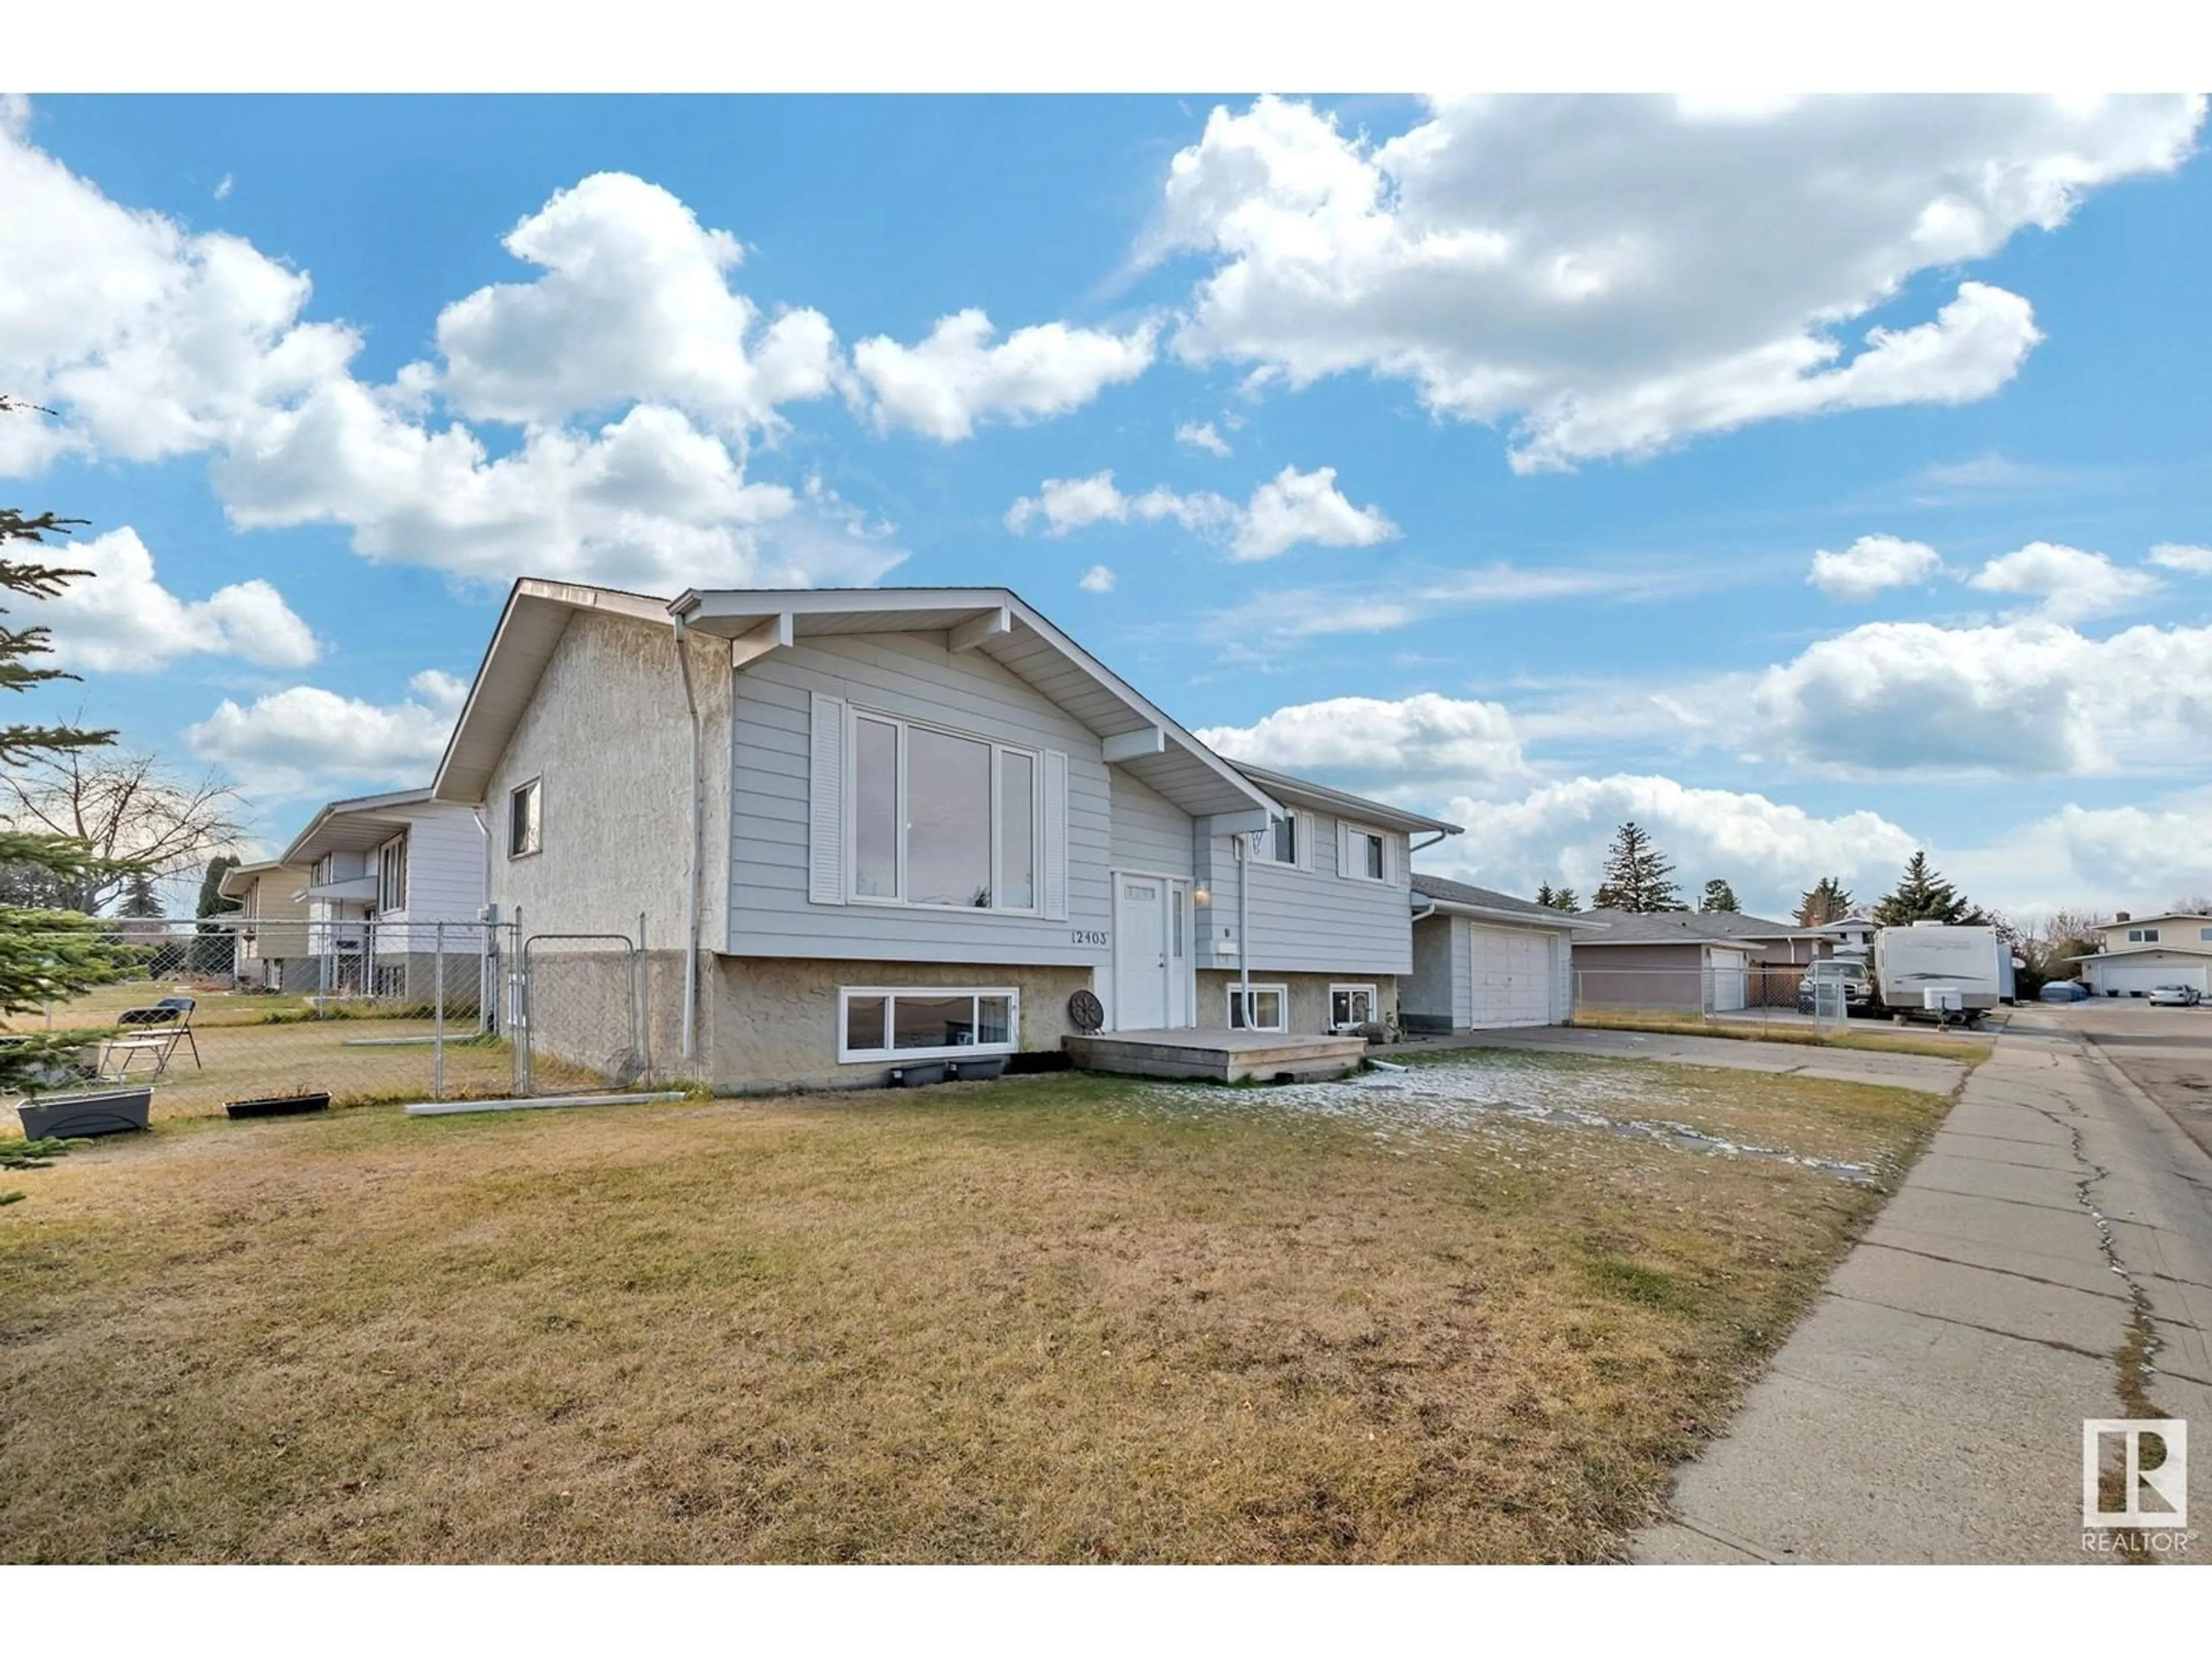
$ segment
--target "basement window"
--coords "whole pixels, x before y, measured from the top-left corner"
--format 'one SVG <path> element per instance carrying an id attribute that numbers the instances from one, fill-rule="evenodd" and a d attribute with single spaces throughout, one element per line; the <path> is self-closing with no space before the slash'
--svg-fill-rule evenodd
<path id="1" fill-rule="evenodd" d="M 1373 1023 L 1377 1019 L 1376 988 L 1371 985 L 1334 985 L 1330 988 L 1332 1030 L 1340 1031 Z"/>
<path id="2" fill-rule="evenodd" d="M 1249 988 L 1251 1005 L 1249 1013 L 1244 1006 L 1242 984 L 1233 982 L 1226 988 L 1228 1025 L 1230 1029 L 1282 1033 L 1286 1030 L 1287 991 L 1284 985 L 1255 983 Z"/>
<path id="3" fill-rule="evenodd" d="M 838 1060 L 842 1062 L 963 1057 L 1015 1052 L 1018 1026 L 1018 991 L 1012 988 L 887 988 L 848 987 L 840 992 Z"/>

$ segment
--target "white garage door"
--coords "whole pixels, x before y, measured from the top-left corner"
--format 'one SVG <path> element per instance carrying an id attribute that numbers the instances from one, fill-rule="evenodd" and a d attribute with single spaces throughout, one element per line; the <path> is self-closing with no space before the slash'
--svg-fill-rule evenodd
<path id="1" fill-rule="evenodd" d="M 1471 1025 L 1477 1028 L 1553 1024 L 1553 938 L 1549 933 L 1523 929 L 1471 926 Z"/>
<path id="2" fill-rule="evenodd" d="M 2120 995 L 2143 994 L 2160 985 L 2179 984 L 2190 986 L 2212 995 L 2212 984 L 2208 984 L 2208 972 L 2204 966 L 2166 963 L 2100 965 L 2094 969 L 2099 994 L 2116 990 Z"/>
<path id="3" fill-rule="evenodd" d="M 1747 1002 L 1748 954 L 1739 951 L 1716 949 L 1709 952 L 1711 1007 L 1717 1012 L 1744 1010 Z"/>

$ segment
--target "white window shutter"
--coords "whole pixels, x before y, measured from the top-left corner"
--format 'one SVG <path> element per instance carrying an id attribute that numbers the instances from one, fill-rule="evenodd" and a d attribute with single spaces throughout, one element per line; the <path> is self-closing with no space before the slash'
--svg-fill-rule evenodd
<path id="1" fill-rule="evenodd" d="M 1349 825 L 1340 818 L 1336 821 L 1337 872 L 1340 878 L 1347 878 L 1352 872 L 1352 839 Z"/>
<path id="2" fill-rule="evenodd" d="M 845 791 L 846 705 L 842 700 L 814 693 L 811 706 L 809 821 L 809 898 L 813 903 L 840 904 L 846 902 Z"/>
<path id="3" fill-rule="evenodd" d="M 1310 872 L 1314 868 L 1314 851 L 1313 842 L 1319 827 L 1316 816 L 1309 811 L 1294 811 L 1297 866 L 1300 871 Z"/>
<path id="4" fill-rule="evenodd" d="M 1068 756 L 1064 752 L 1048 750 L 1043 756 L 1043 790 L 1042 909 L 1047 920 L 1065 921 L 1068 915 Z"/>

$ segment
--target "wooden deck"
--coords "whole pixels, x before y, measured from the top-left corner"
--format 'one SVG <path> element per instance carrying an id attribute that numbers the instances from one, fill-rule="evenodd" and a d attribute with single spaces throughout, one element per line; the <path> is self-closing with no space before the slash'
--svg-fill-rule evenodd
<path id="1" fill-rule="evenodd" d="M 1064 1037 L 1064 1047 L 1076 1067 L 1087 1070 L 1156 1078 L 1223 1082 L 1333 1079 L 1357 1072 L 1369 1045 L 1358 1036 L 1307 1036 L 1222 1029 L 1180 1029 L 1131 1030 Z"/>

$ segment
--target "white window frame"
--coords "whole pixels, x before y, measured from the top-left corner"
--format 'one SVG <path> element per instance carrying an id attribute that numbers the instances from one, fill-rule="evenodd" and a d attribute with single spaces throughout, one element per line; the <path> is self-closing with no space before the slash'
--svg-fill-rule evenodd
<path id="1" fill-rule="evenodd" d="M 1311 837 L 1316 828 L 1312 815 L 1292 810 L 1278 817 L 1271 817 L 1269 828 L 1251 836 L 1255 860 L 1283 869 L 1309 870 L 1311 866 Z M 1275 825 L 1279 823 L 1289 823 L 1292 837 L 1292 855 L 1288 860 L 1276 857 Z"/>
<path id="2" fill-rule="evenodd" d="M 1348 821 L 1340 822 L 1339 874 L 1342 878 L 1386 886 L 1395 884 L 1395 870 L 1389 832 L 1373 827 Z M 1369 875 L 1364 868 L 1364 847 L 1357 869 L 1351 855 L 1355 845 L 1371 836 L 1380 844 L 1381 876 Z"/>
<path id="3" fill-rule="evenodd" d="M 2127 936 L 2129 943 L 2159 943 L 2160 939 L 2160 930 L 2156 927 L 2136 927 L 2130 930 Z"/>
<path id="4" fill-rule="evenodd" d="M 844 793 L 845 902 L 930 912 L 1036 918 L 1042 915 L 1046 876 L 1045 751 L 1025 744 L 1004 742 L 983 734 L 857 704 L 847 705 L 842 763 Z M 928 904 L 908 898 L 908 854 L 909 733 L 916 729 L 984 745 L 990 750 L 990 884 L 993 902 L 988 906 Z M 890 726 L 897 732 L 894 810 L 896 829 L 895 855 L 896 896 L 863 894 L 858 890 L 858 723 L 864 719 Z M 1008 753 L 1026 757 L 1031 763 L 1032 902 L 1019 908 L 999 902 L 1003 869 L 1003 759 Z"/>
<path id="5" fill-rule="evenodd" d="M 1020 994 L 1018 987 L 989 987 L 905 985 L 902 986 L 841 986 L 836 1013 L 837 1052 L 840 1063 L 904 1062 L 1009 1054 L 1018 1051 L 1020 1030 Z M 884 1022 L 887 1038 L 896 1027 L 893 1003 L 900 996 L 934 999 L 956 997 L 1007 999 L 1009 1040 L 1000 1043 L 967 1043 L 927 1048 L 854 1049 L 848 1045 L 849 1004 L 854 998 L 885 998 Z"/>
<path id="6" fill-rule="evenodd" d="M 1240 1025 L 1236 1023 L 1238 1000 L 1245 987 L 1239 981 L 1232 981 L 1225 987 L 1224 1021 L 1230 1030 L 1248 1030 L 1262 1033 L 1287 1034 L 1291 1003 L 1286 983 L 1253 981 L 1248 988 L 1255 997 L 1263 993 L 1273 993 L 1278 1000 L 1278 1023 L 1269 1025 L 1252 1024 Z"/>
<path id="7" fill-rule="evenodd" d="M 377 908 L 380 915 L 392 911 L 404 911 L 407 906 L 407 883 L 409 873 L 409 836 L 404 832 L 378 846 L 376 860 Z"/>
<path id="8" fill-rule="evenodd" d="M 1328 987 L 1330 1029 L 1333 1032 L 1353 1029 L 1364 1024 L 1380 1023 L 1379 988 L 1375 983 L 1333 983 Z M 1335 1016 L 1335 998 L 1340 994 L 1364 994 L 1368 997 L 1369 1016 L 1366 1021 L 1338 1021 Z"/>
<path id="9" fill-rule="evenodd" d="M 507 835 L 507 858 L 511 860 L 536 856 L 543 851 L 544 811 L 541 774 L 511 787 L 508 792 Z M 527 847 L 517 847 L 517 805 L 526 793 L 531 796 L 535 810 L 532 816 L 532 840 Z"/>

